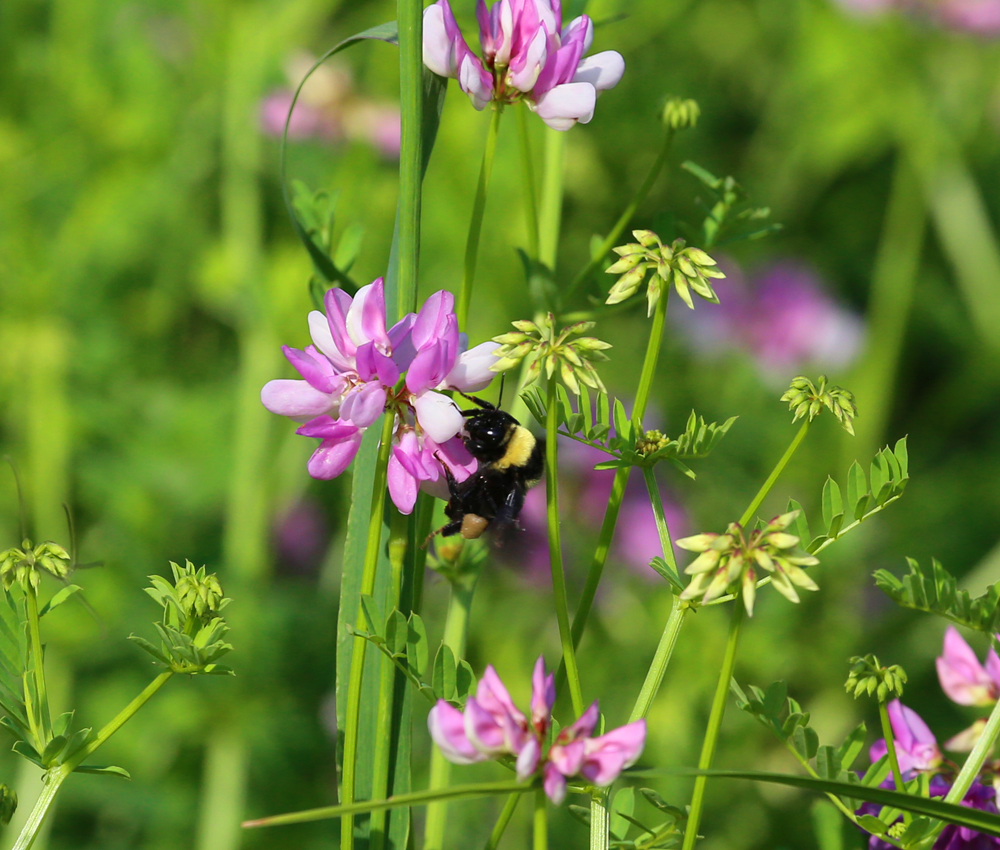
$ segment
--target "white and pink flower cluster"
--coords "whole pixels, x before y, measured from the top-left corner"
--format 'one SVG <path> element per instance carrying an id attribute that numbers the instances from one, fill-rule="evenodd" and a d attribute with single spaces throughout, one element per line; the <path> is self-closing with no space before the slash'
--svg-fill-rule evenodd
<path id="1" fill-rule="evenodd" d="M 490 102 L 511 103 L 522 100 L 555 130 L 569 130 L 576 122 L 587 123 L 592 119 L 598 94 L 617 85 L 624 72 L 624 59 L 615 51 L 606 51 L 584 58 L 593 41 L 593 22 L 584 14 L 563 27 L 560 0 L 499 0 L 488 9 L 484 0 L 477 0 L 482 60 L 471 51 L 463 37 L 447 0 L 439 0 L 424 11 L 423 59 L 427 67 L 439 75 L 457 79 L 462 90 L 470 97 L 475 108 L 481 110 Z"/>
<path id="2" fill-rule="evenodd" d="M 456 764 L 469 764 L 510 756 L 515 757 L 517 778 L 523 782 L 541 771 L 545 793 L 558 806 L 565 797 L 568 780 L 577 776 L 598 787 L 610 785 L 624 769 L 635 762 L 643 751 L 646 735 L 646 720 L 635 721 L 598 737 L 592 737 L 600 716 L 596 700 L 572 725 L 560 730 L 546 753 L 545 748 L 552 721 L 551 714 L 555 699 L 554 675 L 547 673 L 541 656 L 534 667 L 529 719 L 514 704 L 506 688 L 492 666 L 487 666 L 474 697 L 469 696 L 463 713 L 441 699 L 431 710 L 427 720 L 430 734 L 447 759 Z"/>
<path id="3" fill-rule="evenodd" d="M 418 313 L 410 313 L 388 329 L 382 278 L 358 290 L 353 298 L 337 287 L 325 293 L 325 312 L 313 311 L 307 317 L 312 341 L 304 350 L 283 346 L 283 352 L 303 380 L 272 380 L 262 388 L 261 401 L 268 410 L 304 423 L 296 433 L 322 440 L 307 464 L 312 477 L 330 480 L 345 471 L 357 453 L 364 431 L 384 412 L 395 417 L 392 452 L 388 468 L 388 487 L 391 498 L 401 513 L 411 513 L 420 487 L 446 498 L 444 462 L 460 482 L 476 471 L 476 463 L 458 435 L 464 424 L 458 405 L 442 390 L 480 391 L 490 383 L 497 344 L 490 341 L 469 349 L 466 335 L 459 333 L 452 294 L 442 290 L 430 296 Z"/>

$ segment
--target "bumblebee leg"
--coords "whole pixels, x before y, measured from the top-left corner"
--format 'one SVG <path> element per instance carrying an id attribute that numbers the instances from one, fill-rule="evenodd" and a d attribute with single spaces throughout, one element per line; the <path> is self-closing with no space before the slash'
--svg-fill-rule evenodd
<path id="1" fill-rule="evenodd" d="M 462 520 L 451 521 L 434 531 L 426 538 L 421 547 L 422 549 L 426 549 L 433 538 L 439 534 L 444 537 L 452 536 L 458 533 L 462 527 Z"/>

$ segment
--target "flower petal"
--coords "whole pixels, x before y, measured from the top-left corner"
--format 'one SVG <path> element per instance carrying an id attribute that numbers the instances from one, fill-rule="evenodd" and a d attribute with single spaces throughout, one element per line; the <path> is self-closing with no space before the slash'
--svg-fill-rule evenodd
<path id="1" fill-rule="evenodd" d="M 446 290 L 439 290 L 427 298 L 417 315 L 412 326 L 411 335 L 415 348 L 419 351 L 442 336 L 446 332 L 448 316 L 454 314 L 454 295 Z"/>
<path id="2" fill-rule="evenodd" d="M 456 389 L 468 393 L 480 391 L 488 386 L 496 374 L 490 368 L 498 361 L 495 352 L 500 346 L 496 342 L 489 341 L 481 344 L 460 354 L 456 361 L 454 368 L 450 371 L 440 388 Z"/>
<path id="3" fill-rule="evenodd" d="M 591 84 L 598 93 L 615 87 L 624 75 L 625 65 L 623 57 L 617 51 L 604 51 L 585 58 L 580 62 L 572 79 L 573 82 L 583 82 Z"/>
<path id="4" fill-rule="evenodd" d="M 996 700 L 995 685 L 991 677 L 979 662 L 973 650 L 953 626 L 949 626 L 945 633 L 942 655 L 935 660 L 941 686 L 948 697 L 957 703 L 963 705 L 988 705 Z"/>
<path id="5" fill-rule="evenodd" d="M 261 402 L 270 412 L 300 420 L 335 412 L 339 398 L 331 394 L 320 392 L 303 380 L 280 379 L 268 382 L 261 390 Z"/>
<path id="6" fill-rule="evenodd" d="M 401 514 L 408 515 L 412 513 L 419 488 L 419 483 L 417 479 L 400 461 L 394 450 L 388 462 L 387 479 L 389 495 L 394 504 Z"/>
<path id="7" fill-rule="evenodd" d="M 387 396 L 385 388 L 377 381 L 370 381 L 348 392 L 343 398 L 340 411 L 342 419 L 348 420 L 360 427 L 366 427 L 375 422 L 384 410 Z"/>
<path id="8" fill-rule="evenodd" d="M 456 45 L 451 35 L 449 23 L 454 23 L 454 17 L 447 0 L 440 0 L 424 9 L 423 24 L 423 62 L 432 72 L 444 77 L 455 77 L 457 68 L 456 59 Z"/>
<path id="9" fill-rule="evenodd" d="M 421 427 L 436 443 L 441 444 L 449 440 L 459 433 L 463 426 L 463 417 L 457 406 L 449 397 L 433 391 L 428 391 L 419 394 L 415 397 L 413 403 L 418 421 Z"/>
<path id="10" fill-rule="evenodd" d="M 495 755 L 507 752 L 505 731 L 493 714 L 482 707 L 476 698 L 468 698 L 464 714 L 464 728 L 466 736 L 476 749 L 485 754 Z"/>
<path id="11" fill-rule="evenodd" d="M 635 763 L 643 751 L 647 732 L 645 720 L 639 720 L 614 730 L 602 736 L 586 741 L 587 755 L 581 773 L 594 784 L 601 787 L 611 784 L 625 768 Z"/>
<path id="12" fill-rule="evenodd" d="M 341 289 L 336 287 L 327 291 L 324 297 L 324 306 L 329 334 L 335 348 L 343 357 L 351 358 L 355 355 L 356 344 L 351 338 L 347 331 L 346 318 L 353 304 L 353 299 Z M 314 331 L 313 338 L 318 347 L 328 355 L 332 356 L 330 352 L 326 351 Z"/>
<path id="13" fill-rule="evenodd" d="M 354 458 L 360 446 L 362 435 L 361 430 L 356 430 L 355 435 L 342 439 L 325 439 L 309 459 L 307 469 L 311 477 L 323 480 L 335 478 L 344 472 Z"/>
<path id="14" fill-rule="evenodd" d="M 556 86 L 540 97 L 535 104 L 535 111 L 546 124 L 553 129 L 561 131 L 569 130 L 577 122 L 587 123 L 592 119 L 596 100 L 596 91 L 590 83 L 572 82 Z"/>
<path id="15" fill-rule="evenodd" d="M 543 783 L 544 791 L 554 805 L 560 805 L 565 800 L 567 783 L 566 779 L 550 761 L 544 768 L 544 778 Z"/>
<path id="16" fill-rule="evenodd" d="M 470 52 L 466 52 L 462 57 L 459 63 L 457 76 L 460 88 L 469 96 L 475 109 L 482 110 L 491 100 L 493 96 L 493 83 L 492 76 L 485 69 L 478 58 Z"/>
<path id="17" fill-rule="evenodd" d="M 443 700 L 439 700 L 428 714 L 428 729 L 433 740 L 441 750 L 447 760 L 456 764 L 470 764 L 486 760 L 487 756 L 477 751 L 465 735 L 464 728 L 464 718 L 461 712 Z"/>
<path id="18" fill-rule="evenodd" d="M 554 674 L 546 675 L 544 656 L 540 656 L 537 660 L 533 671 L 531 704 L 532 724 L 536 731 L 543 733 L 548 729 L 556 695 Z"/>
<path id="19" fill-rule="evenodd" d="M 525 744 L 518 756 L 516 762 L 516 775 L 518 780 L 523 782 L 534 774 L 538 766 L 540 758 L 540 744 L 537 738 L 531 737 Z"/>

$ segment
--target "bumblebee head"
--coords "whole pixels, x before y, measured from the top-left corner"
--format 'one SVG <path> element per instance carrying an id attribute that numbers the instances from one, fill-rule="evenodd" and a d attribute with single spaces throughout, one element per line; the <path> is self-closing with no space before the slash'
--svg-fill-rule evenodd
<path id="1" fill-rule="evenodd" d="M 508 413 L 494 408 L 466 412 L 466 418 L 464 441 L 467 448 L 472 455 L 482 461 L 494 461 L 503 457 L 506 445 L 519 423 Z"/>

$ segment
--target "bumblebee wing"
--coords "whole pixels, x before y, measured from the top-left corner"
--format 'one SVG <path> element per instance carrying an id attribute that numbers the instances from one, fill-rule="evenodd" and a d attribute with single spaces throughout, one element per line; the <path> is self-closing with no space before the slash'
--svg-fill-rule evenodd
<path id="1" fill-rule="evenodd" d="M 505 528 L 519 527 L 518 518 L 525 500 L 525 492 L 520 486 L 513 486 L 507 493 L 502 505 L 500 505 L 493 520 L 492 525 L 495 532 L 502 532 Z"/>

